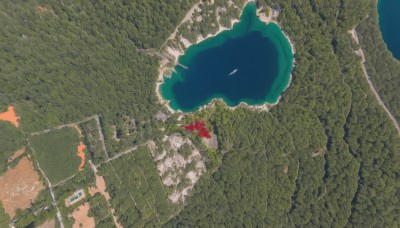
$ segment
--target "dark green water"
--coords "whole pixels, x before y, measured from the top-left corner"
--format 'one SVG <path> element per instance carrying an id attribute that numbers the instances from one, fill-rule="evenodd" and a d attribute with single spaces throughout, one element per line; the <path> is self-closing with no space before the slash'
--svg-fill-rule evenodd
<path id="1" fill-rule="evenodd" d="M 379 22 L 381 32 L 384 40 L 388 48 L 396 59 L 400 60 L 400 24 L 399 26 L 400 20 L 400 0 L 379 0 L 378 4 Z"/>
<path id="2" fill-rule="evenodd" d="M 183 56 L 179 58 L 178 62 L 190 68 L 184 69 L 179 66 L 175 66 L 176 73 L 172 74 L 171 78 L 165 78 L 165 82 L 161 86 L 161 96 L 170 101 L 169 105 L 172 109 L 187 112 L 193 111 L 206 104 L 215 98 L 221 98 L 231 107 L 236 106 L 241 102 L 245 102 L 250 105 L 261 105 L 267 103 L 271 104 L 276 102 L 289 83 L 293 64 L 293 54 L 289 43 L 280 28 L 275 23 L 264 24 L 256 15 L 256 5 L 250 2 L 244 9 L 239 22 L 232 28 L 187 49 Z M 228 75 L 236 69 L 236 73 Z"/>

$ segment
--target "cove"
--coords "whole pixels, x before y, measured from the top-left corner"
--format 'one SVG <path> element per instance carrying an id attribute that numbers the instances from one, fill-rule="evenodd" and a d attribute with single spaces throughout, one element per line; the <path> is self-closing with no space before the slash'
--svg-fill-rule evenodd
<path id="1" fill-rule="evenodd" d="M 379 0 L 378 5 L 379 23 L 382 36 L 386 44 L 388 49 L 393 55 L 396 59 L 400 60 L 400 28 L 398 24 L 400 20 L 400 0 Z"/>
<path id="2" fill-rule="evenodd" d="M 289 42 L 278 25 L 274 23 L 263 23 L 256 14 L 256 4 L 248 3 L 244 8 L 239 22 L 234 24 L 233 29 L 224 31 L 197 44 L 190 46 L 178 60 L 181 65 L 188 66 L 187 70 L 178 64 L 170 78 L 166 78 L 160 88 L 161 96 L 169 101 L 169 105 L 172 109 L 187 112 L 195 111 L 200 107 L 209 103 L 215 98 L 220 98 L 231 107 L 236 106 L 242 102 L 253 105 L 273 104 L 277 102 L 281 94 L 289 84 L 293 65 L 293 53 Z"/>

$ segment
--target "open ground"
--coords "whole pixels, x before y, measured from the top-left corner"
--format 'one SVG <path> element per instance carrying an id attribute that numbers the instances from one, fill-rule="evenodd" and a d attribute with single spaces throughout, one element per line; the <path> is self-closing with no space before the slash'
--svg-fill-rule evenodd
<path id="1" fill-rule="evenodd" d="M 27 157 L 23 157 L 19 162 L 16 167 L 10 169 L 2 176 L 0 176 L 0 199 L 7 214 L 12 218 L 16 215 L 16 210 L 29 208 L 32 202 L 44 188 L 43 184 L 40 180 L 38 174 L 34 168 L 32 162 Z"/>

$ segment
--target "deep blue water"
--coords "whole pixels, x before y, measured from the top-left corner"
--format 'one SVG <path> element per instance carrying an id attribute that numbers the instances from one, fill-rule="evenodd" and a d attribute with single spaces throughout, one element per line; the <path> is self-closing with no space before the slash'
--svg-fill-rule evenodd
<path id="1" fill-rule="evenodd" d="M 388 48 L 396 59 L 400 60 L 400 0 L 379 0 L 378 4 L 379 22 L 381 32 L 384 40 Z"/>
<path id="2" fill-rule="evenodd" d="M 240 20 L 232 29 L 219 34 L 187 49 L 184 55 L 179 58 L 179 62 L 190 68 L 184 69 L 179 66 L 175 67 L 176 72 L 161 85 L 161 93 L 164 98 L 170 101 L 170 107 L 176 110 L 193 111 L 203 105 L 208 103 L 214 98 L 221 98 L 230 106 L 235 106 L 244 101 L 250 105 L 258 105 L 266 103 L 275 103 L 289 82 L 293 61 L 293 54 L 289 43 L 280 28 L 275 23 L 264 24 L 256 15 L 256 6 L 251 3 L 245 7 Z M 234 74 L 230 75 L 234 70 L 238 70 Z"/>

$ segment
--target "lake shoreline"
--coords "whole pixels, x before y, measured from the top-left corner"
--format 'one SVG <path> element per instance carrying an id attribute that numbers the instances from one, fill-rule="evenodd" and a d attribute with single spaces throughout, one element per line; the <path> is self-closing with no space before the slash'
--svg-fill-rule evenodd
<path id="1" fill-rule="evenodd" d="M 255 110 L 264 111 L 268 111 L 272 107 L 279 103 L 285 90 L 289 87 L 292 81 L 292 73 L 290 75 L 289 80 L 281 95 L 277 98 L 276 102 L 272 103 L 266 102 L 261 105 L 250 105 L 243 101 L 235 106 L 231 106 L 221 98 L 215 98 L 211 99 L 211 101 L 204 105 L 200 106 L 197 110 L 189 112 L 183 112 L 181 109 L 175 110 L 169 105 L 170 101 L 163 98 L 161 94 L 161 86 L 164 82 L 165 73 L 165 68 L 170 61 L 166 59 L 162 59 L 160 63 L 158 79 L 156 85 L 156 93 L 160 103 L 165 106 L 172 113 L 182 113 L 187 114 L 191 113 L 215 106 L 216 101 L 221 101 L 231 110 L 235 110 L 236 108 L 243 107 L 249 108 Z M 229 28 L 219 25 L 219 28 L 217 32 L 213 34 L 209 34 L 205 37 L 198 35 L 195 43 L 191 43 L 187 41 L 182 43 L 186 44 L 185 45 L 185 50 L 179 50 L 169 47 L 166 48 L 166 50 L 173 58 L 173 62 L 174 66 L 177 64 L 180 56 L 184 55 L 184 53 L 190 46 L 195 45 L 205 40 L 216 36 L 222 32 L 232 29 L 234 25 L 240 21 L 237 19 L 231 19 L 231 28 Z M 274 13 L 270 7 L 269 17 L 261 12 L 263 8 L 257 10 L 256 14 L 260 21 L 264 22 L 267 26 L 270 22 L 276 24 L 281 30 L 283 34 L 289 43 L 291 48 L 292 54 L 294 55 L 296 52 L 294 45 L 289 36 L 282 28 L 280 24 L 276 21 L 274 17 Z M 242 13 L 247 4 L 251 2 L 256 2 L 253 0 L 247 0 L 243 6 L 241 11 Z M 295 58 L 293 57 L 293 65 L 292 71 L 295 66 Z"/>

